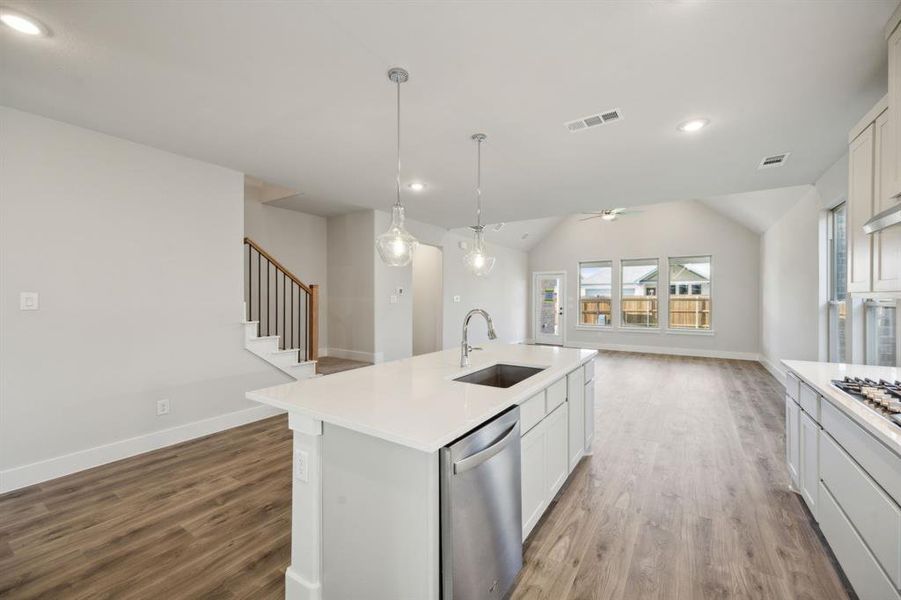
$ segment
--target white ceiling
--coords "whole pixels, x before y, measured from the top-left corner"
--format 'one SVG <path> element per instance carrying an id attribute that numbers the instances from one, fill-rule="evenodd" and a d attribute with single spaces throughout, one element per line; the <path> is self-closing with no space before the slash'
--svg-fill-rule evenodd
<path id="1" fill-rule="evenodd" d="M 813 186 L 805 184 L 774 189 L 724 195 L 699 200 L 706 205 L 757 233 L 761 233 L 765 231 L 778 220 L 805 195 L 812 191 Z"/>
<path id="2" fill-rule="evenodd" d="M 496 244 L 526 252 L 536 245 L 566 217 L 550 217 L 509 222 L 504 223 L 500 231 L 496 231 L 494 223 L 485 227 L 485 239 L 488 244 Z M 467 228 L 458 228 L 451 230 L 455 233 L 468 237 L 473 235 L 471 230 Z"/>
<path id="3" fill-rule="evenodd" d="M 379 2 L 182 2 L 161 0 L 126 2 L 12 2 L 5 3 L 43 19 L 55 34 L 50 39 L 27 39 L 4 28 L 0 33 L 0 103 L 236 169 L 298 192 L 290 207 L 320 212 L 357 206 L 387 209 L 393 200 L 394 142 L 394 89 L 384 74 L 391 65 L 408 67 L 412 80 L 404 86 L 404 180 L 425 180 L 427 192 L 408 196 L 409 217 L 451 228 L 472 222 L 475 150 L 469 134 L 483 130 L 489 137 L 483 152 L 486 220 L 507 221 L 811 183 L 844 152 L 848 128 L 885 93 L 885 48 L 882 29 L 898 0 L 829 2 L 685 1 L 483 3 Z M 563 122 L 613 107 L 623 110 L 624 121 L 571 134 Z M 712 125 L 693 137 L 675 131 L 676 124 L 694 115 L 711 118 Z M 786 167 L 759 172 L 756 167 L 763 155 L 792 151 Z"/>

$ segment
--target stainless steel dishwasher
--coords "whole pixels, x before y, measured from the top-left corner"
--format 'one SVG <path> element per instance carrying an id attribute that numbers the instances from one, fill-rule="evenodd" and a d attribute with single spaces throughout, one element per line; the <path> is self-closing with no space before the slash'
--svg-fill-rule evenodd
<path id="1" fill-rule="evenodd" d="M 513 408 L 440 450 L 440 494 L 441 516 L 440 532 L 442 600 L 482 600 L 501 599 L 506 595 L 522 565 L 521 474 L 519 407 Z"/>

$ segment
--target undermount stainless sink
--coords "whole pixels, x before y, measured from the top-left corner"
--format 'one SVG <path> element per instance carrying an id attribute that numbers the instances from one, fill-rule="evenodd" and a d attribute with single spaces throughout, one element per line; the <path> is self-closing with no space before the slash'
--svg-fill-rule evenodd
<path id="1" fill-rule="evenodd" d="M 546 369 L 541 368 L 502 364 L 497 364 L 454 379 L 456 381 L 500 388 L 508 388 Z"/>

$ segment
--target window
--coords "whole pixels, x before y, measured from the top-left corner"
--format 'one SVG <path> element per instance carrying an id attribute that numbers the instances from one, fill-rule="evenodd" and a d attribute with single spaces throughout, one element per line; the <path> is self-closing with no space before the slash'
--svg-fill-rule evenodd
<path id="1" fill-rule="evenodd" d="M 657 292 L 659 261 L 655 259 L 621 260 L 621 276 L 622 323 L 622 327 L 653 328 L 658 327 L 658 305 Z"/>
<path id="2" fill-rule="evenodd" d="M 593 262 L 583 262 L 579 264 L 580 306 L 579 324 L 587 326 L 612 326 L 612 261 L 595 261 Z"/>
<path id="3" fill-rule="evenodd" d="M 846 205 L 842 203 L 830 211 L 829 218 L 827 222 L 827 231 L 829 246 L 829 272 L 828 276 L 829 286 L 828 321 L 828 353 L 830 362 L 847 362 L 847 342 L 846 338 L 847 304 L 847 238 Z"/>
<path id="4" fill-rule="evenodd" d="M 669 277 L 671 294 L 669 300 L 669 325 L 670 329 L 711 330 L 711 256 L 694 256 L 673 258 L 669 258 Z M 676 286 L 677 293 L 672 293 L 673 286 Z"/>

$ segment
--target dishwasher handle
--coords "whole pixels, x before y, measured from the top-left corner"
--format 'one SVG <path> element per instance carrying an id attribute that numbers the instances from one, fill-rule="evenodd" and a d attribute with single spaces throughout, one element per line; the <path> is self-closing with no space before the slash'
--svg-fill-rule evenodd
<path id="1" fill-rule="evenodd" d="M 453 463 L 453 470 L 454 474 L 459 474 L 476 467 L 485 462 L 502 451 L 511 441 L 516 433 L 518 420 L 492 445 L 474 454 Z"/>

